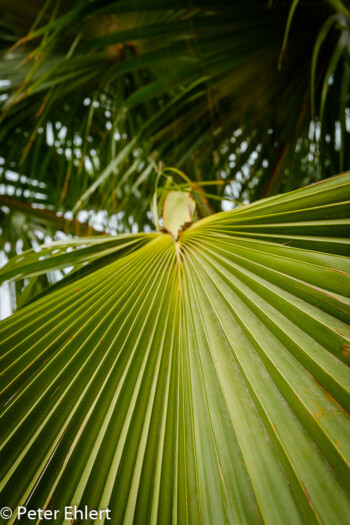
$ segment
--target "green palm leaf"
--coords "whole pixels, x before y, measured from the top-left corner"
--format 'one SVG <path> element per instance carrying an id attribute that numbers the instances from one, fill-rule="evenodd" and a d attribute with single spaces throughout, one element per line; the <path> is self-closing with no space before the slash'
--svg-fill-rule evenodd
<path id="1" fill-rule="evenodd" d="M 1 324 L 3 434 L 0 455 L 2 503 L 14 509 L 18 507 L 60 509 L 59 522 L 63 521 L 65 505 L 111 510 L 112 523 L 250 523 L 328 523 L 346 523 L 350 514 L 350 479 L 349 370 L 350 266 L 348 257 L 350 177 L 348 173 L 304 189 L 202 219 L 180 234 L 178 243 L 165 233 L 117 238 L 80 241 L 88 246 L 76 256 L 79 264 L 85 259 L 96 261 L 96 242 L 102 245 L 102 257 L 109 256 L 98 268 L 92 266 L 83 278 L 60 288 L 22 309 Z M 34 269 L 32 260 L 11 262 L 3 276 L 21 277 Z M 56 254 L 59 264 L 72 264 L 74 251 Z M 36 265 L 50 270 L 46 259 Z"/>

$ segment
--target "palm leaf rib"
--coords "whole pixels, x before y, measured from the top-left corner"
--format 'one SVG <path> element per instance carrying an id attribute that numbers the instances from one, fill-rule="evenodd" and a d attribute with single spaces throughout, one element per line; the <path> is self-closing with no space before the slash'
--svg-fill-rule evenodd
<path id="1" fill-rule="evenodd" d="M 0 453 L 2 504 L 12 507 L 60 509 L 59 522 L 64 522 L 64 506 L 73 505 L 95 509 L 111 508 L 112 523 L 249 524 L 346 523 L 350 514 L 350 427 L 349 420 L 350 398 L 349 363 L 350 359 L 349 304 L 350 287 L 349 230 L 350 173 L 347 173 L 304 189 L 204 218 L 181 233 L 178 242 L 165 233 L 72 241 L 71 252 L 64 243 L 50 257 L 38 262 L 38 253 L 8 264 L 2 279 L 21 278 L 28 272 L 51 270 L 55 262 L 61 266 L 89 262 L 85 275 L 32 302 L 0 324 L 2 373 L 1 390 L 3 429 Z M 103 515 L 96 523 L 108 522 Z M 15 523 L 16 512 L 8 523 Z M 44 248 L 45 256 L 53 250 Z"/>

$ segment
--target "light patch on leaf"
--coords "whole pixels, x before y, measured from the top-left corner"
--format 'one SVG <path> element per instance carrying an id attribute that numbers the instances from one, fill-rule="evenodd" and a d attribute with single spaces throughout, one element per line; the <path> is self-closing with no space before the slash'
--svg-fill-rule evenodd
<path id="1" fill-rule="evenodd" d="M 187 226 L 192 223 L 193 215 L 195 211 L 195 203 L 190 194 L 177 191 L 170 191 L 167 196 L 164 202 L 162 213 L 163 224 L 166 231 L 177 241 L 180 232 Z"/>

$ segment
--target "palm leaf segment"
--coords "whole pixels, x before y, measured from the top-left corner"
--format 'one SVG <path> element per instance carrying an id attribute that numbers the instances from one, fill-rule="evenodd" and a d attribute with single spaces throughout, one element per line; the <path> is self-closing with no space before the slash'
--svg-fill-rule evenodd
<path id="1" fill-rule="evenodd" d="M 345 523 L 349 515 L 350 458 L 349 397 L 349 329 L 349 259 L 345 258 L 349 221 L 350 173 L 310 187 L 199 221 L 183 232 L 178 244 L 167 234 L 142 234 L 135 242 L 136 248 L 123 253 L 117 243 L 115 260 L 22 309 L 1 324 L 3 428 L 1 455 L 2 495 L 7 506 L 62 509 L 66 504 L 111 509 L 112 523 L 302 523 Z"/>

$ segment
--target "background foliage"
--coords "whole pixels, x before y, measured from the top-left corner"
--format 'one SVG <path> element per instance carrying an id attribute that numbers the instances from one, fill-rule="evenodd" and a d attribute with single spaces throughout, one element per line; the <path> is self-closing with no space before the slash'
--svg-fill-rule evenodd
<path id="1" fill-rule="evenodd" d="M 102 0 L 13 2 L 1 0 L 1 45 L 4 52 L 0 64 L 0 75 L 2 79 L 0 153 L 2 160 L 2 194 L 9 194 L 22 203 L 35 203 L 55 211 L 106 210 L 103 227 L 108 227 L 107 217 L 118 215 L 111 225 L 117 231 L 129 231 L 133 222 L 141 229 L 147 225 L 153 228 L 151 216 L 147 213 L 155 182 L 154 163 L 180 167 L 195 181 L 218 181 L 210 190 L 216 195 L 246 201 L 294 189 L 350 168 L 349 49 L 349 10 L 340 0 L 318 1 L 236 1 L 140 0 L 116 1 Z M 3 197 L 1 204 L 12 210 L 19 206 Z M 4 235 L 11 241 L 7 219 L 3 218 Z M 220 209 L 220 201 L 212 200 L 211 205 L 214 210 Z M 12 171 L 21 175 L 16 181 Z"/>

